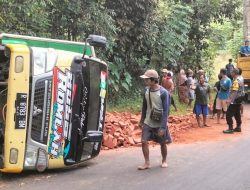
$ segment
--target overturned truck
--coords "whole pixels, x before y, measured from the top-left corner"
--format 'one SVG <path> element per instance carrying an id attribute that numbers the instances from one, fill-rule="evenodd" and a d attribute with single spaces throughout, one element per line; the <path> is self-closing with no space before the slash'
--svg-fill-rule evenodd
<path id="1" fill-rule="evenodd" d="M 26 36 L 6 34 L 1 34 L 0 37 L 0 172 L 17 173 L 27 170 L 37 170 L 42 172 L 46 169 L 57 168 L 61 168 L 81 163 L 98 155 L 100 151 L 103 131 L 106 105 L 107 75 L 107 67 L 106 63 L 96 57 L 95 53 L 94 46 L 105 46 L 106 40 L 104 37 L 92 35 L 83 43 Z"/>

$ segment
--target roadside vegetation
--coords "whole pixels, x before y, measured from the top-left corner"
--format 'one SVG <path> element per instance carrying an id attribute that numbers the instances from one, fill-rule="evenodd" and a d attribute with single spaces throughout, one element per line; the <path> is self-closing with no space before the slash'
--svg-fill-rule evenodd
<path id="1" fill-rule="evenodd" d="M 215 0 L 211 1 L 201 0 L 194 1 L 190 0 L 135 0 L 131 1 L 117 0 L 75 0 L 71 1 L 65 0 L 23 0 L 22 2 L 11 0 L 0 0 L 0 32 L 19 34 L 70 40 L 75 41 L 83 41 L 90 34 L 98 34 L 106 36 L 109 42 L 108 46 L 105 53 L 97 51 L 99 57 L 102 57 L 109 64 L 109 110 L 124 110 L 136 112 L 140 107 L 142 83 L 137 77 L 147 69 L 153 68 L 159 71 L 163 68 L 167 68 L 172 70 L 176 74 L 181 68 L 186 69 L 190 68 L 195 71 L 202 69 L 206 71 L 210 78 L 216 80 L 214 62 L 215 58 L 222 54 L 228 54 L 235 58 L 242 40 L 242 0 Z M 185 105 L 178 105 L 180 108 L 179 114 L 184 109 Z"/>

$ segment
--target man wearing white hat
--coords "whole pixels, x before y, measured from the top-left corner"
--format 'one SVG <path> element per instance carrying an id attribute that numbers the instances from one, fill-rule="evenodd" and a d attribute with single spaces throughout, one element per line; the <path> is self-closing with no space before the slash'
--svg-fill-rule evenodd
<path id="1" fill-rule="evenodd" d="M 149 154 L 149 150 L 148 141 L 152 140 L 160 144 L 161 146 L 162 162 L 160 167 L 165 168 L 168 166 L 166 161 L 167 157 L 167 147 L 166 143 L 170 143 L 172 142 L 171 138 L 167 124 L 170 105 L 170 95 L 167 90 L 159 85 L 159 77 L 158 73 L 154 70 L 148 70 L 144 73 L 145 74 L 139 77 L 143 78 L 146 86 L 144 97 L 143 99 L 142 114 L 140 122 L 140 126 L 142 127 L 142 149 L 145 161 L 143 165 L 138 167 L 139 170 L 143 170 L 151 168 L 150 167 Z"/>

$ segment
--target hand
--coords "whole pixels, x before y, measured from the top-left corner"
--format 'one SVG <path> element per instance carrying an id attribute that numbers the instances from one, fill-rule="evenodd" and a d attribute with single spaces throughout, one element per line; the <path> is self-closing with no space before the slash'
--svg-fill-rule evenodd
<path id="1" fill-rule="evenodd" d="M 160 137 L 163 137 L 165 133 L 165 129 L 159 129 L 158 134 Z"/>

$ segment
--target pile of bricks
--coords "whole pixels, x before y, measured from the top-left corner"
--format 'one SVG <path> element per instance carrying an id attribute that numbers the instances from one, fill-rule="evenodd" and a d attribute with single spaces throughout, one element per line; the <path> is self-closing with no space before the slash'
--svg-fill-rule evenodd
<path id="1" fill-rule="evenodd" d="M 141 130 L 138 124 L 140 120 L 140 114 L 122 113 L 115 112 L 111 113 L 106 113 L 104 133 L 103 145 L 102 149 L 106 150 L 121 147 L 137 146 L 141 146 Z M 177 134 L 186 130 L 193 127 L 194 119 L 195 118 L 191 115 L 186 115 L 188 116 L 170 116 L 169 119 L 168 124 L 173 140 Z"/>

